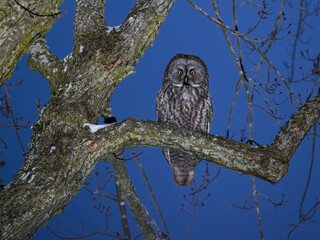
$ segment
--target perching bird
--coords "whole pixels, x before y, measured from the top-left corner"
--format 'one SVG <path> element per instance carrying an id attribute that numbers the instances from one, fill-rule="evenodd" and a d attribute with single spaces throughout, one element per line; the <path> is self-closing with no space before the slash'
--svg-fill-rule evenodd
<path id="1" fill-rule="evenodd" d="M 209 89 L 209 77 L 207 68 L 205 64 L 199 57 L 191 55 L 178 54 L 171 59 L 164 73 L 162 86 L 158 94 L 156 104 L 157 122 L 169 122 L 185 128 L 191 130 L 203 132 L 209 132 L 213 116 L 212 98 Z M 195 168 L 201 160 L 201 159 L 192 156 L 181 152 L 164 148 L 162 151 L 169 164 L 173 169 L 173 177 L 176 184 L 179 185 L 187 186 L 193 181 Z"/>

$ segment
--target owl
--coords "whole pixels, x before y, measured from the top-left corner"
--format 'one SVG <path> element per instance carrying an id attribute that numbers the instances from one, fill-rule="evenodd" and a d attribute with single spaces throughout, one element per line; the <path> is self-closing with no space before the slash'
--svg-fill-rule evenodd
<path id="1" fill-rule="evenodd" d="M 157 96 L 156 105 L 157 121 L 173 123 L 179 126 L 190 130 L 208 133 L 210 128 L 213 117 L 212 97 L 209 91 L 209 77 L 207 68 L 204 62 L 198 56 L 178 54 L 171 59 L 165 70 L 163 78 L 162 86 Z M 164 156 L 169 164 L 173 169 L 173 177 L 176 184 L 180 186 L 188 186 L 193 181 L 195 168 L 200 163 L 201 159 L 192 156 L 181 152 L 164 148 L 162 151 Z"/>

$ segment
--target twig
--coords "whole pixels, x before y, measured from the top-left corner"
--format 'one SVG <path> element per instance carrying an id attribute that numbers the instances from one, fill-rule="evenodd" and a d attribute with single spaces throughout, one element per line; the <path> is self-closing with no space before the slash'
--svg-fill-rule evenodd
<path id="1" fill-rule="evenodd" d="M 317 124 L 315 124 L 313 128 L 313 137 L 312 148 L 312 152 L 311 161 L 309 169 L 308 176 L 305 188 L 300 204 L 300 209 L 299 218 L 302 218 L 303 216 L 303 208 L 304 202 L 309 186 L 311 178 L 311 177 L 314 161 L 315 148 L 316 142 Z"/>
<path id="2" fill-rule="evenodd" d="M 103 235 L 117 239 L 122 240 L 124 240 L 118 236 L 114 235 L 104 232 L 95 232 L 88 234 L 84 235 L 80 234 L 82 235 L 75 237 L 62 236 L 53 231 L 49 226 L 46 226 L 46 229 L 52 234 L 56 237 L 60 239 L 82 239 L 90 237 L 97 235 Z"/>
<path id="3" fill-rule="evenodd" d="M 275 208 L 276 208 L 285 204 L 289 201 L 287 200 L 285 200 L 285 195 L 283 194 L 281 194 L 281 201 L 278 203 L 273 201 L 266 196 L 258 192 L 257 191 L 257 195 L 258 195 L 264 198 L 272 204 L 273 204 Z M 247 197 L 242 207 L 237 205 L 230 200 L 230 203 L 233 207 L 244 210 L 248 210 L 252 209 L 253 206 L 247 206 L 248 202 L 253 196 L 253 194 L 251 194 L 251 195 Z"/>
<path id="4" fill-rule="evenodd" d="M 264 239 L 262 227 L 260 211 L 259 206 L 257 195 L 256 184 L 255 185 L 255 180 L 253 176 L 251 176 L 251 178 L 253 189 L 253 195 L 255 200 L 255 204 L 256 208 L 257 216 L 259 224 L 260 237 L 261 239 L 262 240 Z"/>
<path id="5" fill-rule="evenodd" d="M 8 102 L 10 110 L 11 117 L 13 122 L 16 134 L 21 148 L 23 153 L 25 152 L 18 130 L 19 127 L 16 122 L 15 119 L 14 115 L 13 110 L 10 94 L 7 86 L 5 82 L 4 85 L 7 96 L 8 100 Z"/>
<path id="6" fill-rule="evenodd" d="M 294 71 L 295 63 L 296 53 L 298 41 L 300 38 L 300 36 L 302 33 L 303 11 L 303 4 L 304 0 L 300 0 L 299 17 L 299 19 L 296 32 L 294 39 L 294 42 L 292 47 L 291 60 L 291 64 L 290 66 L 291 70 L 289 78 L 289 81 L 292 81 L 294 76 Z"/>
<path id="7" fill-rule="evenodd" d="M 221 171 L 221 167 L 220 166 L 217 172 L 213 178 L 209 180 L 210 179 L 206 179 L 204 182 L 204 184 L 201 184 L 198 189 L 197 189 L 189 194 L 190 195 L 194 195 L 200 193 L 200 191 L 206 190 L 209 185 L 214 181 L 215 181 L 218 176 L 219 176 Z M 206 167 L 208 170 L 208 163 L 206 163 Z M 209 176 L 209 174 L 206 175 Z"/>
<path id="8" fill-rule="evenodd" d="M 260 193 L 257 193 L 258 195 L 263 197 L 264 198 L 272 204 L 273 204 L 276 209 L 278 206 L 281 206 L 289 202 L 287 201 L 289 200 L 285 200 L 285 196 L 282 192 L 281 197 L 281 201 L 278 203 L 275 202 L 271 200 L 271 199 L 264 195 Z"/>
<path id="9" fill-rule="evenodd" d="M 283 15 L 283 11 L 286 4 L 286 0 L 283 0 L 282 3 L 281 7 L 276 19 L 272 30 L 270 34 L 270 35 L 274 35 L 278 32 L 278 28 L 280 23 L 281 18 Z M 254 77 L 254 81 L 256 84 L 256 80 L 258 76 L 258 74 L 262 65 L 264 61 L 264 59 L 261 55 L 258 65 L 256 65 L 255 73 Z M 268 46 L 265 48 L 264 53 L 265 54 L 270 50 L 272 46 L 275 41 L 275 39 L 274 38 L 270 38 L 270 41 L 268 41 Z M 270 66 L 269 67 L 270 69 Z"/>
<path id="10" fill-rule="evenodd" d="M 189 240 L 191 236 L 192 231 L 195 219 L 196 210 L 198 205 L 197 204 L 193 204 L 193 210 L 191 216 L 191 221 L 190 226 L 189 226 L 187 235 L 186 240 Z M 195 194 L 197 195 L 193 195 L 193 199 L 195 203 L 198 203 L 199 195 L 200 194 Z M 194 199 L 195 197 L 195 201 Z"/>
<path id="11" fill-rule="evenodd" d="M 306 221 L 311 220 L 314 215 L 317 208 L 320 203 L 320 201 L 316 201 L 316 203 L 305 213 L 303 213 L 303 208 L 304 202 L 309 186 L 311 178 L 311 175 L 313 167 L 315 154 L 315 150 L 317 133 L 317 124 L 315 124 L 313 130 L 313 137 L 312 142 L 313 140 L 312 147 L 312 153 L 308 176 L 306 186 L 300 203 L 299 214 L 299 222 L 295 224 L 289 224 L 290 226 L 294 226 L 293 227 L 289 232 L 287 238 L 288 239 L 290 239 L 291 234 L 295 231 L 295 229 L 299 227 L 300 225 Z"/>
<path id="12" fill-rule="evenodd" d="M 169 231 L 163 216 L 159 205 L 153 193 L 152 189 L 145 172 L 139 159 L 137 154 L 135 152 L 133 148 L 130 148 L 131 152 L 132 152 L 133 156 L 134 157 L 141 172 L 147 185 L 147 187 L 151 196 L 155 206 L 159 214 L 161 220 L 164 227 L 169 240 L 171 239 L 171 237 L 169 233 Z"/>
<path id="13" fill-rule="evenodd" d="M 0 135 L 0 142 L 2 142 L 4 150 L 5 149 L 9 148 L 8 147 L 6 143 L 2 137 Z"/>
<path id="14" fill-rule="evenodd" d="M 189 212 L 184 206 L 184 204 L 181 204 L 181 206 L 180 210 L 184 212 L 190 216 L 191 218 L 191 222 L 188 231 L 186 239 L 190 239 L 192 231 L 194 224 L 197 207 L 203 207 L 205 206 L 204 202 L 211 196 L 211 193 L 208 193 L 204 198 L 200 199 L 200 193 L 205 190 L 206 190 L 209 185 L 218 177 L 220 173 L 221 168 L 220 166 L 218 170 L 214 177 L 210 179 L 209 176 L 210 176 L 209 171 L 208 163 L 206 163 L 206 168 L 205 175 L 203 175 L 202 183 L 198 186 L 196 180 L 193 181 L 193 186 L 191 189 L 191 193 L 188 194 L 191 198 L 191 200 L 188 199 L 186 195 L 183 196 L 184 200 L 189 204 L 192 206 L 192 212 Z"/>
<path id="15" fill-rule="evenodd" d="M 239 36 L 236 36 L 237 42 L 238 51 L 239 55 L 239 61 L 241 69 L 240 73 L 242 82 L 245 88 L 246 96 L 249 109 L 249 140 L 252 140 L 253 138 L 252 136 L 253 122 L 252 103 L 247 83 L 248 81 L 244 68 L 243 63 L 242 54 L 242 50 Z M 234 26 L 237 31 L 238 27 L 238 26 L 236 14 L 236 9 L 235 0 L 232 1 L 233 5 L 233 12 Z M 214 7 L 218 12 L 217 6 L 213 3 L 215 3 L 215 0 L 212 0 Z M 262 19 L 261 17 L 260 20 Z"/>
<path id="16" fill-rule="evenodd" d="M 314 215 L 317 208 L 320 204 L 320 201 L 318 201 L 313 205 L 314 206 L 310 208 L 309 211 L 304 214 L 303 218 L 301 218 L 297 224 L 288 224 L 289 226 L 293 226 L 293 227 L 289 232 L 287 238 L 287 240 L 289 240 L 291 235 L 293 231 L 303 223 L 306 221 L 312 219 L 310 218 L 314 216 Z M 307 215 L 311 214 L 311 217 L 307 217 L 309 216 Z"/>
<path id="17" fill-rule="evenodd" d="M 232 113 L 235 103 L 240 91 L 241 85 L 242 83 L 241 78 L 240 78 L 237 83 L 235 93 L 233 98 L 232 103 L 230 107 L 229 114 L 228 118 L 227 131 L 226 137 L 229 138 L 230 128 L 232 117 Z"/>
<path id="18" fill-rule="evenodd" d="M 103 194 L 98 192 L 94 192 L 90 190 L 90 189 L 85 186 L 83 188 L 87 191 L 92 195 L 97 195 L 99 197 L 105 197 L 110 199 L 114 201 L 118 201 L 118 200 L 114 194 L 110 193 L 105 193 Z"/>
<path id="19" fill-rule="evenodd" d="M 247 210 L 252 209 L 253 206 L 252 205 L 249 207 L 247 207 L 247 203 L 249 199 L 250 200 L 253 195 L 253 194 L 249 196 L 248 196 L 245 201 L 243 207 L 241 207 L 237 205 L 230 200 L 230 204 L 234 207 L 240 209 Z"/>
<path id="20" fill-rule="evenodd" d="M 297 108 L 301 107 L 301 105 L 298 99 L 289 84 L 274 65 L 269 59 L 264 52 L 261 51 L 258 46 L 257 46 L 252 42 L 256 42 L 253 40 L 251 40 L 245 37 L 244 34 L 240 34 L 239 32 L 232 29 L 221 21 L 212 17 L 207 13 L 190 0 L 187 0 L 192 6 L 206 17 L 215 23 L 223 29 L 226 30 L 235 36 L 239 36 L 240 38 L 246 42 L 263 57 L 274 70 L 275 72 L 286 86 L 290 93 L 290 97 L 292 98 L 293 97 L 297 104 Z M 241 68 L 239 64 L 237 64 L 238 70 L 239 71 L 241 71 Z M 234 52 L 231 52 L 234 58 L 236 59 Z M 294 105 L 293 101 L 292 104 Z"/>
<path id="21" fill-rule="evenodd" d="M 123 152 L 124 154 L 125 149 L 124 149 L 122 150 L 121 150 L 120 154 L 115 154 L 115 153 L 113 154 L 115 158 L 119 160 L 126 161 L 134 159 L 143 153 L 143 152 L 142 150 L 139 154 L 132 156 L 134 157 L 127 158 L 125 159 L 122 157 L 119 157 L 120 155 L 122 156 Z"/>

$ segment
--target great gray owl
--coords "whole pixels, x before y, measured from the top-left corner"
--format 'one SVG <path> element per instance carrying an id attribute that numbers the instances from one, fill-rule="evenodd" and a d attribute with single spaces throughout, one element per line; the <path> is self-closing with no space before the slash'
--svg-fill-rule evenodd
<path id="1" fill-rule="evenodd" d="M 158 94 L 156 104 L 157 122 L 168 122 L 176 124 L 187 129 L 203 132 L 209 132 L 210 127 L 213 117 L 212 99 L 209 90 L 209 77 L 206 65 L 199 57 L 191 55 L 178 54 L 171 59 L 165 70 L 161 89 Z M 177 185 L 182 185 L 186 186 L 190 184 L 194 177 L 194 170 L 201 160 L 190 155 L 173 150 L 167 149 L 161 149 L 169 164 L 173 169 L 173 174 L 174 180 Z"/>

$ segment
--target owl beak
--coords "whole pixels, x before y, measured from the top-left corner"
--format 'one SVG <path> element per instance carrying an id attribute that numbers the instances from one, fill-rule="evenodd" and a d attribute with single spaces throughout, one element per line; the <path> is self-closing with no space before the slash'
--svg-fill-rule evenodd
<path id="1" fill-rule="evenodd" d="M 184 82 L 187 83 L 188 83 L 188 80 L 187 75 L 184 79 Z"/>

